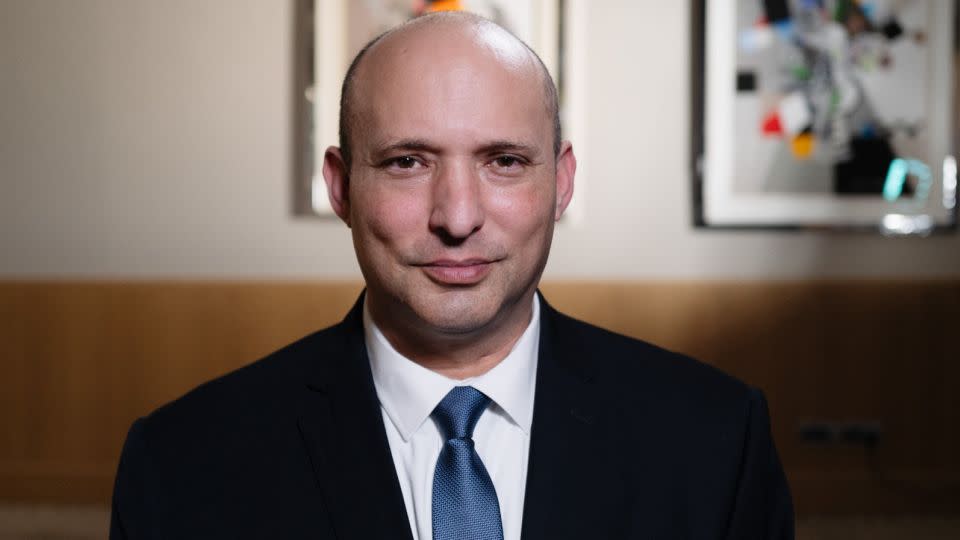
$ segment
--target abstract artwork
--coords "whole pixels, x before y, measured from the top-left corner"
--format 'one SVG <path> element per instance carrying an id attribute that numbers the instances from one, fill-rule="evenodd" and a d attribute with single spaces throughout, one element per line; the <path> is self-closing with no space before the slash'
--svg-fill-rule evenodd
<path id="1" fill-rule="evenodd" d="M 956 2 L 917 0 L 722 0 L 700 3 L 701 67 L 704 71 L 699 99 L 702 139 L 697 157 L 700 225 L 882 228 L 895 222 L 923 232 L 955 224 L 956 206 L 955 116 Z"/>

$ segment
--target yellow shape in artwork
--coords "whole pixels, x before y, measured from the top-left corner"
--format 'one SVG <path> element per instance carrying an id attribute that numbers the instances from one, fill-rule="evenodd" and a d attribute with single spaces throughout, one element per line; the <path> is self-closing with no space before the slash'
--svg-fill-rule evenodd
<path id="1" fill-rule="evenodd" d="M 426 12 L 455 11 L 462 11 L 464 8 L 461 1 L 457 0 L 437 0 L 429 4 Z"/>
<path id="2" fill-rule="evenodd" d="M 791 140 L 791 150 L 794 156 L 799 159 L 807 159 L 812 155 L 815 143 L 815 139 L 813 135 L 809 133 L 800 133 Z"/>

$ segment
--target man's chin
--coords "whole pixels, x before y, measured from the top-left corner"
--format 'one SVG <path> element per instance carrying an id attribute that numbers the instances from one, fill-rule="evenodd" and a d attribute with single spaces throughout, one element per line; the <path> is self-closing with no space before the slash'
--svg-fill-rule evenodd
<path id="1" fill-rule="evenodd" d="M 489 327 L 496 317 L 498 310 L 492 307 L 488 307 L 475 304 L 468 306 L 463 306 L 455 301 L 441 305 L 424 306 L 425 309 L 417 310 L 420 319 L 432 332 L 453 336 L 467 336 L 480 332 Z"/>
<path id="2" fill-rule="evenodd" d="M 512 297 L 496 287 L 480 286 L 466 288 L 440 291 L 413 300 L 409 306 L 420 321 L 431 331 L 442 335 L 467 337 L 483 333 L 504 323 L 514 320 L 515 311 L 523 308 L 524 302 L 511 301 Z"/>

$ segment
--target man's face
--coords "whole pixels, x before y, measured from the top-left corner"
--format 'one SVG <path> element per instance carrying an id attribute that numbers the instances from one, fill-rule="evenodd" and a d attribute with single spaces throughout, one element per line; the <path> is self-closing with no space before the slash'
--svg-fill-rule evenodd
<path id="1" fill-rule="evenodd" d="M 445 34 L 441 30 L 428 35 L 406 36 L 377 45 L 358 74 L 353 159 L 343 205 L 333 201 L 338 212 L 351 227 L 358 259 L 367 283 L 368 300 L 375 312 L 405 319 L 403 323 L 445 333 L 463 335 L 482 330 L 520 309 L 526 310 L 547 259 L 554 225 L 570 198 L 574 161 L 566 143 L 559 162 L 553 152 L 553 120 L 548 114 L 540 75 L 526 51 L 465 43 L 465 36 Z"/>

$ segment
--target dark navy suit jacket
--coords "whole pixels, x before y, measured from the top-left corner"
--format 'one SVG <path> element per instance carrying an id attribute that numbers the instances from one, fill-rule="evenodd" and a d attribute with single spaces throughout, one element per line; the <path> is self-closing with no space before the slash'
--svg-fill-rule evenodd
<path id="1" fill-rule="evenodd" d="M 771 438 L 767 407 L 761 392 L 695 360 L 568 318 L 542 302 L 539 358 L 522 531 L 523 539 L 793 539 L 793 511 L 789 490 Z M 115 483 L 111 539 L 264 538 L 287 539 L 410 539 L 409 522 L 393 464 L 365 350 L 359 301 L 342 323 L 309 336 L 257 362 L 204 385 L 134 423 L 125 443 Z"/>

